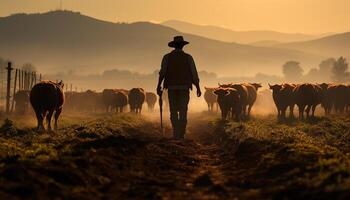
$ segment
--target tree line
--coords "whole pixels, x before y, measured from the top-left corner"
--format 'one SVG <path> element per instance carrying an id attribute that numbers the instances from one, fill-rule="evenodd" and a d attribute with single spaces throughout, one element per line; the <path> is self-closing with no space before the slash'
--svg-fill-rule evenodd
<path id="1" fill-rule="evenodd" d="M 305 75 L 302 67 L 301 67 L 299 62 L 295 61 L 289 61 L 285 63 L 282 67 L 283 74 L 286 81 L 296 81 L 298 82 L 306 80 L 311 80 L 317 82 L 323 82 L 344 83 L 350 81 L 350 74 L 347 61 L 345 57 L 340 57 L 337 59 L 333 58 L 329 58 L 321 62 L 317 68 L 311 68 Z"/>

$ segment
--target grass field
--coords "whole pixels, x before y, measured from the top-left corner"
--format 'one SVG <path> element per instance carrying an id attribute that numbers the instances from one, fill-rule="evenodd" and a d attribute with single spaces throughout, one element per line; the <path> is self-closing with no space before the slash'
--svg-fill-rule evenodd
<path id="1" fill-rule="evenodd" d="M 10 121 L 3 119 L 0 129 L 0 198 L 75 198 L 92 199 L 101 198 L 124 199 L 328 199 L 350 199 L 350 116 L 334 116 L 317 118 L 311 121 L 300 122 L 278 123 L 274 116 L 255 117 L 248 121 L 241 123 L 219 120 L 218 115 L 203 112 L 191 114 L 188 129 L 187 141 L 178 141 L 171 139 L 171 131 L 167 125 L 165 135 L 159 132 L 159 123 L 148 117 L 141 117 L 130 114 L 112 115 L 103 114 L 91 116 L 77 115 L 67 115 L 62 118 L 60 130 L 55 134 L 37 133 L 34 128 L 34 119 L 15 118 Z"/>

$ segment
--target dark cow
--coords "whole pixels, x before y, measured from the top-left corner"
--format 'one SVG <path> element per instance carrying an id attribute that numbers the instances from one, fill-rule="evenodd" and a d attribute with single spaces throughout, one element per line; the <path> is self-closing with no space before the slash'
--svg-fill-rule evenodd
<path id="1" fill-rule="evenodd" d="M 106 112 L 109 112 L 115 109 L 117 113 L 118 112 L 123 112 L 128 103 L 128 90 L 120 89 L 104 89 L 102 93 L 102 101 L 104 106 L 106 110 Z"/>
<path id="2" fill-rule="evenodd" d="M 119 90 L 121 91 L 116 91 L 115 94 L 115 103 L 114 105 L 116 109 L 116 111 L 121 113 L 125 111 L 124 110 L 128 103 L 128 97 L 126 93 L 124 92 L 126 91 Z"/>
<path id="3" fill-rule="evenodd" d="M 106 110 L 106 112 L 108 112 L 112 110 L 114 106 L 113 106 L 115 103 L 115 92 L 117 92 L 113 89 L 104 89 L 102 93 L 102 98 L 103 104 Z"/>
<path id="4" fill-rule="evenodd" d="M 214 105 L 217 104 L 217 95 L 214 94 L 214 92 L 216 88 L 212 88 L 206 87 L 205 88 L 204 98 L 208 106 L 208 111 L 211 112 L 214 110 Z"/>
<path id="5" fill-rule="evenodd" d="M 288 107 L 290 112 L 289 115 L 290 118 L 294 118 L 294 112 L 293 114 L 294 108 L 294 104 L 295 106 L 293 91 L 295 87 L 294 85 L 288 84 L 284 84 L 278 85 L 280 84 L 270 85 L 269 83 L 269 87 L 272 91 L 272 96 L 278 112 L 278 119 L 286 119 L 286 111 Z"/>
<path id="6" fill-rule="evenodd" d="M 148 106 L 149 111 L 153 111 L 156 103 L 157 101 L 157 95 L 154 93 L 150 92 L 146 92 L 146 102 Z"/>
<path id="7" fill-rule="evenodd" d="M 332 98 L 332 102 L 334 109 L 335 112 L 338 113 L 344 113 L 345 109 L 347 106 L 349 102 L 350 92 L 348 86 L 341 84 L 339 85 L 330 85 L 328 88 L 329 94 Z"/>
<path id="8" fill-rule="evenodd" d="M 329 115 L 331 112 L 333 104 L 333 98 L 329 89 L 329 87 L 332 85 L 327 83 L 321 83 L 323 84 L 318 84 L 318 85 L 321 89 L 319 93 L 319 97 L 321 101 L 321 105 L 323 108 L 325 112 L 325 115 Z"/>
<path id="9" fill-rule="evenodd" d="M 220 84 L 218 85 L 222 88 L 231 88 L 236 89 L 240 97 L 240 104 L 242 112 L 243 117 L 247 117 L 247 113 L 248 99 L 248 90 L 246 86 L 242 84 L 228 84 L 220 85 Z"/>
<path id="10" fill-rule="evenodd" d="M 239 93 L 236 89 L 230 88 L 219 88 L 214 91 L 214 94 L 218 95 L 217 96 L 217 101 L 219 105 L 221 111 L 222 117 L 223 120 L 227 119 L 227 117 L 231 112 L 231 116 L 232 120 L 235 116 L 236 120 L 240 120 L 242 111 Z"/>
<path id="11" fill-rule="evenodd" d="M 134 88 L 130 90 L 128 96 L 130 108 L 131 112 L 138 113 L 136 114 L 141 114 L 142 108 L 142 106 L 145 100 L 145 95 L 146 97 L 144 90 L 141 88 Z"/>
<path id="12" fill-rule="evenodd" d="M 64 85 L 62 81 L 57 83 L 50 81 L 41 81 L 35 85 L 32 89 L 30 93 L 30 102 L 36 114 L 38 122 L 38 130 L 45 130 L 43 123 L 46 116 L 48 131 L 52 131 L 51 124 L 51 119 L 53 114 L 55 113 L 54 129 L 57 130 L 58 128 L 58 119 L 62 111 L 63 105 L 65 100 L 63 90 Z"/>
<path id="13" fill-rule="evenodd" d="M 318 86 L 313 84 L 305 83 L 306 84 L 301 84 L 296 86 L 294 90 L 294 94 L 295 102 L 298 107 L 299 111 L 299 117 L 300 119 L 304 119 L 304 112 L 306 112 L 306 117 L 309 118 L 310 116 L 310 110 L 312 110 L 312 117 L 314 117 L 314 113 L 317 106 L 317 105 L 321 103 L 320 96 L 321 87 Z"/>
<path id="14" fill-rule="evenodd" d="M 25 114 L 28 109 L 30 102 L 30 91 L 25 90 L 21 90 L 17 92 L 16 93 L 14 96 L 15 106 L 15 110 L 17 114 Z"/>
<path id="15" fill-rule="evenodd" d="M 261 88 L 262 88 L 262 84 L 260 83 L 250 83 L 251 86 L 252 84 L 255 88 L 257 92 L 258 91 L 260 87 Z"/>

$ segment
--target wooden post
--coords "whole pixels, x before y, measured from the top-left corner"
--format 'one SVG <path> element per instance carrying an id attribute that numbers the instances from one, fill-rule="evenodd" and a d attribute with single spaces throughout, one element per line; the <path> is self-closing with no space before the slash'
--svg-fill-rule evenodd
<path id="1" fill-rule="evenodd" d="M 25 88 L 24 83 L 24 70 L 22 68 L 22 81 L 21 79 L 22 83 L 21 82 L 22 86 L 21 90 L 24 90 L 24 86 Z"/>
<path id="2" fill-rule="evenodd" d="M 40 72 L 39 81 L 42 81 L 42 74 Z"/>
<path id="3" fill-rule="evenodd" d="M 7 73 L 7 89 L 6 104 L 6 114 L 9 114 L 10 112 L 10 106 L 11 90 L 11 71 L 13 70 L 12 65 L 12 63 L 10 62 L 8 62 Z"/>
<path id="4" fill-rule="evenodd" d="M 20 91 L 21 89 L 21 71 L 22 70 L 18 69 L 18 87 Z"/>
<path id="5" fill-rule="evenodd" d="M 37 82 L 37 75 L 35 71 L 34 73 L 34 84 L 38 83 Z"/>
<path id="6" fill-rule="evenodd" d="M 14 107 L 15 98 L 17 83 L 17 79 L 18 69 L 16 69 L 15 74 L 14 87 L 13 91 L 13 95 L 11 109 L 11 113 L 13 113 Z"/>

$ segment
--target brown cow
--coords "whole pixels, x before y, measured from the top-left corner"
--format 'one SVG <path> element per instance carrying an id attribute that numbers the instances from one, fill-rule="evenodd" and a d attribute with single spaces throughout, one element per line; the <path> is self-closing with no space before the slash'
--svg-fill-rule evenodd
<path id="1" fill-rule="evenodd" d="M 134 88 L 130 90 L 128 96 L 130 108 L 131 112 L 138 113 L 136 114 L 141 114 L 142 108 L 142 106 L 145 100 L 145 93 L 143 89 L 141 88 Z"/>
<path id="2" fill-rule="evenodd" d="M 146 92 L 146 102 L 148 106 L 149 111 L 153 111 L 156 103 L 157 101 L 157 95 L 154 93 L 150 92 Z"/>
<path id="3" fill-rule="evenodd" d="M 248 99 L 247 97 L 248 103 L 248 112 L 247 114 L 249 118 L 250 114 L 250 113 L 253 106 L 257 98 L 257 91 L 260 86 L 261 88 L 261 85 L 259 84 L 253 84 L 255 85 L 247 83 L 243 85 L 247 88 L 248 92 Z"/>
<path id="4" fill-rule="evenodd" d="M 114 105 L 116 109 L 116 112 L 120 112 L 121 114 L 123 112 L 125 107 L 127 106 L 128 102 L 128 97 L 126 93 L 124 92 L 126 91 L 121 90 L 120 91 L 116 91 L 114 95 L 115 95 L 115 101 Z"/>
<path id="5" fill-rule="evenodd" d="M 348 105 L 350 93 L 348 87 L 345 85 L 341 84 L 339 85 L 330 85 L 328 88 L 330 95 L 332 98 L 332 102 L 334 107 L 334 111 L 337 113 L 344 113 L 346 106 Z"/>
<path id="6" fill-rule="evenodd" d="M 321 90 L 322 90 L 319 86 L 312 84 L 307 83 L 303 84 L 297 85 L 293 91 L 294 92 L 295 102 L 299 109 L 299 117 L 300 119 L 304 119 L 304 112 L 305 110 L 307 116 L 305 117 L 309 118 L 310 116 L 310 111 L 312 108 L 312 117 L 314 117 L 314 113 L 317 106 L 317 105 L 321 103 L 320 97 L 319 95 Z"/>
<path id="7" fill-rule="evenodd" d="M 248 90 L 246 86 L 242 84 L 227 84 L 221 85 L 219 84 L 220 87 L 225 88 L 231 88 L 236 89 L 240 97 L 240 101 L 242 113 L 243 117 L 247 117 L 246 112 L 248 104 Z"/>
<path id="8" fill-rule="evenodd" d="M 254 86 L 257 92 L 259 89 L 260 88 L 262 88 L 262 84 L 260 83 L 249 83 Z"/>
<path id="9" fill-rule="evenodd" d="M 120 89 L 104 89 L 102 93 L 102 100 L 104 107 L 105 105 L 106 112 L 109 112 L 115 109 L 116 109 L 116 112 L 123 112 L 128 102 L 128 97 L 127 95 L 129 91 L 128 90 Z"/>
<path id="10" fill-rule="evenodd" d="M 278 119 L 286 119 L 286 110 L 289 106 L 289 112 L 290 110 L 289 116 L 290 118 L 294 118 L 294 105 L 295 105 L 293 93 L 295 86 L 290 84 L 284 84 L 278 85 L 280 84 L 270 85 L 269 83 L 269 87 L 272 91 L 272 96 L 278 112 Z"/>
<path id="11" fill-rule="evenodd" d="M 214 110 L 214 105 L 217 104 L 217 95 L 214 94 L 214 92 L 216 88 L 212 88 L 206 87 L 205 88 L 204 98 L 208 106 L 208 111 L 211 112 Z"/>
<path id="12" fill-rule="evenodd" d="M 52 131 L 51 124 L 51 119 L 54 112 L 55 114 L 54 130 L 58 130 L 58 119 L 62 111 L 63 106 L 64 102 L 64 96 L 63 89 L 64 85 L 62 81 L 57 83 L 50 81 L 41 81 L 35 85 L 32 89 L 30 93 L 30 102 L 36 114 L 38 122 L 38 130 L 45 130 L 43 123 L 46 116 L 48 131 Z"/>
<path id="13" fill-rule="evenodd" d="M 21 114 L 25 114 L 29 106 L 30 102 L 29 98 L 30 94 L 30 91 L 25 90 L 21 90 L 17 92 L 16 93 L 14 96 L 15 105 L 15 109 L 16 113 Z"/>
<path id="14" fill-rule="evenodd" d="M 325 115 L 329 115 L 331 112 L 333 104 L 333 98 L 330 92 L 329 87 L 332 85 L 327 83 L 318 84 L 318 85 L 321 89 L 319 95 L 319 97 L 321 101 L 321 105 L 324 109 L 325 113 Z"/>
<path id="15" fill-rule="evenodd" d="M 235 116 L 236 120 L 240 120 L 242 111 L 239 92 L 235 89 L 231 88 L 219 88 L 214 91 L 214 94 L 218 95 L 217 96 L 217 101 L 221 110 L 222 118 L 224 121 L 231 112 L 231 116 L 232 120 Z"/>

